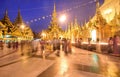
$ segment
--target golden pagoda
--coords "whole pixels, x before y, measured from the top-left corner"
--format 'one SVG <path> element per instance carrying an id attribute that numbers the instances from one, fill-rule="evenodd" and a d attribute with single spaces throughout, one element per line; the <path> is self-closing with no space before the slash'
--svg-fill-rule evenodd
<path id="1" fill-rule="evenodd" d="M 56 38 L 60 38 L 62 34 L 62 28 L 60 28 L 60 26 L 58 24 L 57 14 L 56 9 L 56 5 L 54 3 L 54 9 L 52 15 L 52 19 L 49 26 L 47 30 L 43 31 L 44 32 L 45 32 L 47 36 L 46 37 L 46 38 L 51 39 Z"/>
<path id="2" fill-rule="evenodd" d="M 11 41 L 15 41 L 28 40 L 32 40 L 33 39 L 33 35 L 32 31 L 29 26 L 28 26 L 23 22 L 22 17 L 20 14 L 20 10 L 18 11 L 18 15 L 16 19 L 15 20 L 14 24 L 11 22 L 8 16 L 8 12 L 6 9 L 5 14 L 3 18 L 0 22 L 0 36 L 1 40 L 4 40 L 6 42 Z M 22 29 L 21 27 L 22 24 Z M 24 30 L 23 28 L 24 25 Z"/>
<path id="3" fill-rule="evenodd" d="M 119 10 L 120 6 L 120 0 L 105 0 L 103 4 L 100 8 L 101 11 L 103 16 L 106 20 L 108 24 L 108 25 L 110 28 L 111 36 L 112 36 L 116 35 L 117 32 L 117 35 L 119 34 L 120 30 L 120 8 Z"/>
<path id="4" fill-rule="evenodd" d="M 8 11 L 6 9 L 5 14 L 2 20 L 1 21 L 3 25 L 4 25 L 6 26 L 2 28 L 3 35 L 2 33 L 3 37 L 3 39 L 4 41 L 15 40 L 17 39 L 16 36 L 12 35 L 13 31 L 12 33 L 12 28 L 13 30 L 14 26 L 10 20 L 8 16 Z"/>
<path id="5" fill-rule="evenodd" d="M 118 14 L 120 11 L 119 7 L 120 9 L 120 0 L 104 0 L 104 2 L 102 6 L 101 5 L 100 9 L 104 18 L 106 19 L 106 20 L 108 24 L 114 17 L 116 12 Z"/>
<path id="6" fill-rule="evenodd" d="M 4 32 L 3 28 L 5 28 L 5 24 L 4 26 L 0 20 L 0 40 L 3 40 L 3 36 Z"/>
<path id="7" fill-rule="evenodd" d="M 104 28 L 106 24 L 107 24 L 105 19 L 103 17 L 100 10 L 99 1 L 97 0 L 96 3 L 96 12 L 95 17 L 93 22 L 95 27 L 96 27 L 97 36 L 97 40 L 98 39 L 101 41 L 103 41 L 105 37 L 104 33 L 105 35 L 104 30 L 107 28 Z"/>
<path id="8" fill-rule="evenodd" d="M 20 10 L 18 10 L 18 14 L 14 22 L 14 24 L 15 28 L 13 29 L 14 31 L 13 35 L 15 33 L 19 35 L 18 38 L 20 40 L 32 40 L 33 38 L 33 33 L 30 27 L 24 23 L 22 17 L 20 13 Z"/>

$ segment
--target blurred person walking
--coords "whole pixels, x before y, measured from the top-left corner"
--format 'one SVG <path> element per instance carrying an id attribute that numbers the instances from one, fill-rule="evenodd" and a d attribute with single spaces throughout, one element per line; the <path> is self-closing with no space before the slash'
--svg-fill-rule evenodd
<path id="1" fill-rule="evenodd" d="M 120 56 L 119 54 L 119 50 L 118 45 L 119 39 L 117 35 L 114 35 L 113 42 L 113 55 L 118 56 Z"/>
<path id="2" fill-rule="evenodd" d="M 0 48 L 2 51 L 4 46 L 2 41 L 0 41 Z"/>
<path id="3" fill-rule="evenodd" d="M 25 42 L 23 41 L 22 40 L 20 44 L 21 46 L 21 55 L 23 56 L 24 55 L 23 51 Z"/>
<path id="4" fill-rule="evenodd" d="M 45 48 L 45 41 L 43 40 L 41 40 L 40 43 L 41 55 L 43 55 Z"/>
<path id="5" fill-rule="evenodd" d="M 108 41 L 108 53 L 112 53 L 113 51 L 113 38 L 111 36 Z"/>

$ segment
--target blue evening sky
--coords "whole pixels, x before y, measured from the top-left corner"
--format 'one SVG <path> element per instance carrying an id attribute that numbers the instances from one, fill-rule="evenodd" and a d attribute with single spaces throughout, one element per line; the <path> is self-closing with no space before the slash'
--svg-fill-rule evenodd
<path id="1" fill-rule="evenodd" d="M 18 11 L 18 9 L 20 9 L 22 17 L 25 23 L 29 24 L 33 31 L 38 32 L 39 32 L 43 29 L 47 29 L 47 28 L 50 23 L 51 17 L 51 15 L 53 11 L 54 2 L 56 5 L 56 9 L 58 13 L 58 18 L 59 16 L 59 15 L 63 14 L 63 11 L 65 11 L 65 13 L 67 16 L 67 18 L 66 23 L 62 24 L 59 25 L 64 29 L 65 26 L 62 26 L 74 20 L 75 18 L 75 16 L 78 20 L 79 25 L 80 23 L 84 23 L 86 19 L 87 22 L 89 18 L 89 16 L 94 16 L 95 12 L 96 5 L 95 4 L 95 0 L 0 0 L 0 21 L 3 18 L 5 10 L 7 9 L 8 11 L 8 15 L 11 21 L 14 22 L 15 19 L 17 15 Z M 102 4 L 104 0 L 99 0 L 101 4 Z"/>

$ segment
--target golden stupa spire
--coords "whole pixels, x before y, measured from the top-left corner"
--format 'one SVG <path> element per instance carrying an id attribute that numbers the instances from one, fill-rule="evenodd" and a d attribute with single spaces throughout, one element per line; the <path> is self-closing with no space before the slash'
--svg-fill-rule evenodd
<path id="1" fill-rule="evenodd" d="M 56 4 L 54 2 L 54 12 L 56 12 Z"/>
<path id="2" fill-rule="evenodd" d="M 6 8 L 4 18 L 5 19 L 9 20 L 8 14 L 8 10 Z"/>
<path id="3" fill-rule="evenodd" d="M 96 0 L 96 14 L 100 13 L 100 8 L 99 10 L 100 6 L 99 0 Z"/>
<path id="4" fill-rule="evenodd" d="M 22 24 L 23 22 L 23 21 L 22 17 L 20 13 L 20 9 L 18 9 L 18 14 L 15 20 L 14 24 Z"/>
<path id="5" fill-rule="evenodd" d="M 74 26 L 78 26 L 78 24 L 76 16 L 75 17 L 74 22 Z"/>
<path id="6" fill-rule="evenodd" d="M 53 24 L 57 23 L 57 17 L 56 6 L 54 2 L 54 9 L 52 15 L 52 19 L 51 24 Z"/>

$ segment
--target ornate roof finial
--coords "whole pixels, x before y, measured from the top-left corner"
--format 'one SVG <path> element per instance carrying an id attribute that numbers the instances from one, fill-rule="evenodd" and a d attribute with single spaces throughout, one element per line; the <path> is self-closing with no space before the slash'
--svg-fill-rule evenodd
<path id="1" fill-rule="evenodd" d="M 99 8 L 100 6 L 99 0 L 96 0 L 96 8 Z"/>
<path id="2" fill-rule="evenodd" d="M 4 18 L 1 20 L 3 24 L 7 26 L 12 27 L 13 25 L 8 16 L 8 13 L 7 8 L 5 11 Z"/>
<path id="3" fill-rule="evenodd" d="M 54 9 L 52 15 L 52 19 L 51 23 L 57 23 L 57 19 L 56 6 L 54 2 Z"/>
<path id="4" fill-rule="evenodd" d="M 8 16 L 8 12 L 6 8 L 5 12 L 5 16 Z"/>
<path id="5" fill-rule="evenodd" d="M 54 2 L 54 12 L 56 12 L 56 4 Z"/>
<path id="6" fill-rule="evenodd" d="M 75 15 L 74 26 L 78 26 L 77 17 Z"/>
<path id="7" fill-rule="evenodd" d="M 96 13 L 97 13 L 101 10 L 99 9 L 100 7 L 99 0 L 96 0 Z"/>
<path id="8" fill-rule="evenodd" d="M 20 13 L 20 9 L 18 9 L 18 14 L 15 20 L 14 24 L 22 24 L 23 22 L 23 21 L 22 17 Z"/>
<path id="9" fill-rule="evenodd" d="M 8 10 L 6 8 L 4 18 L 7 19 L 5 18 L 9 19 L 8 14 Z"/>
<path id="10" fill-rule="evenodd" d="M 23 22 L 22 17 L 20 13 L 20 9 L 18 9 L 18 17 L 17 17 L 20 22 Z"/>

